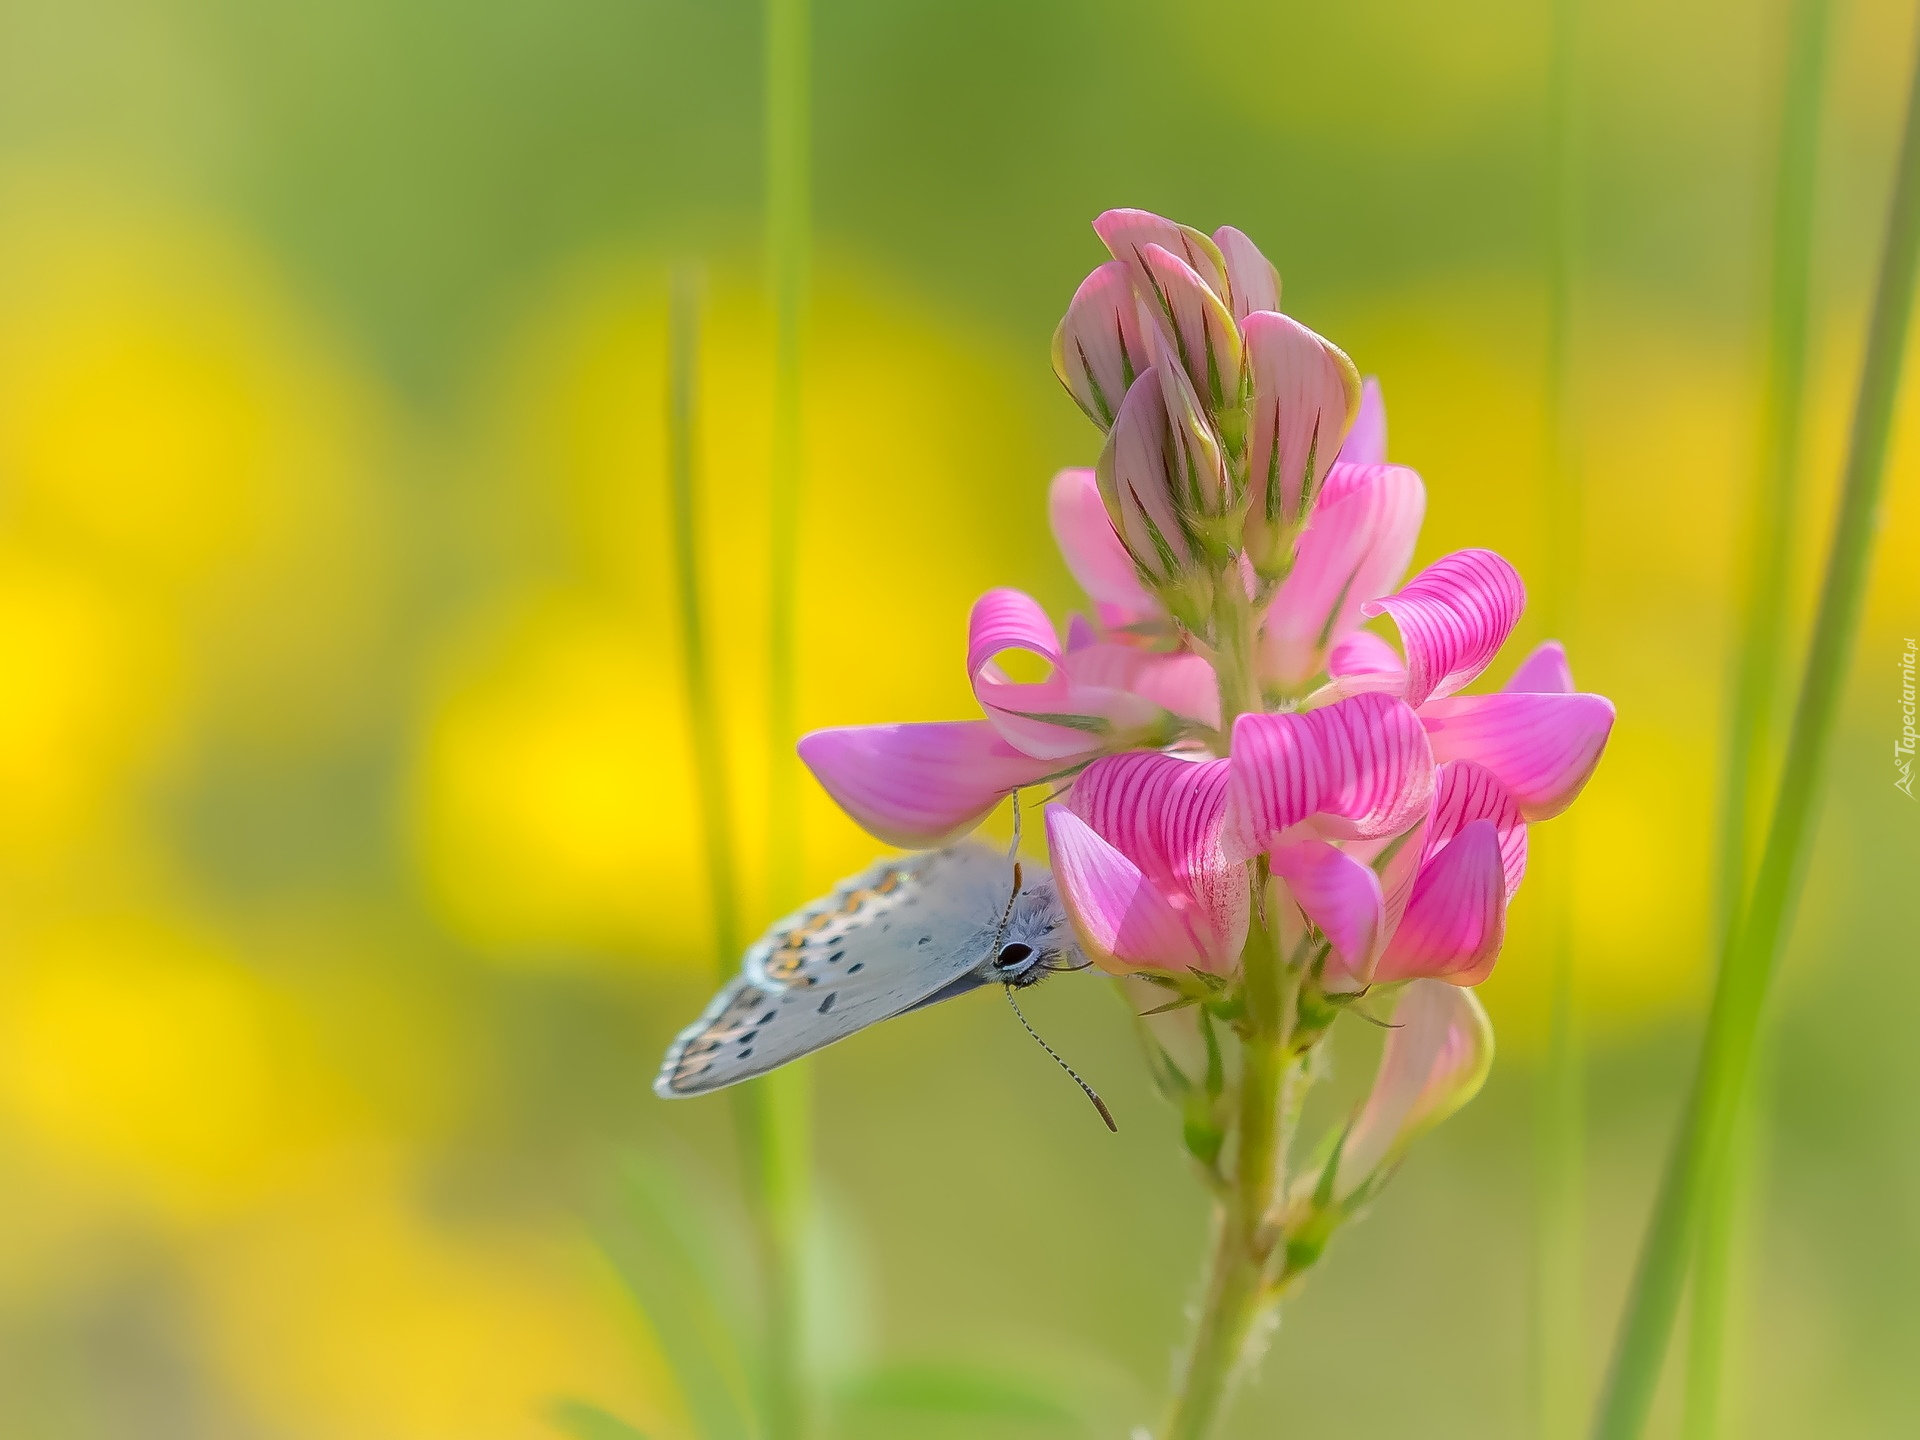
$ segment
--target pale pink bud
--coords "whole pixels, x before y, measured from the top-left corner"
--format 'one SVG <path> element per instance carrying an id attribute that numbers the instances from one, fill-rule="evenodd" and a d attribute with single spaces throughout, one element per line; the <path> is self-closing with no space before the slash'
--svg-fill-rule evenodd
<path id="1" fill-rule="evenodd" d="M 1116 259 L 1096 268 L 1078 288 L 1053 338 L 1053 364 L 1056 374 L 1082 409 L 1104 430 L 1112 427 L 1126 393 L 1139 373 L 1152 363 L 1126 264 Z"/>

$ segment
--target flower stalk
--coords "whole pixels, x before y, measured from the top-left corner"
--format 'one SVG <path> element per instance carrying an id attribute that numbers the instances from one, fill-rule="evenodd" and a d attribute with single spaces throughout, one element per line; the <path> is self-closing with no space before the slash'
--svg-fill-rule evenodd
<path id="1" fill-rule="evenodd" d="M 1644 1430 L 1713 1179 L 1723 1165 L 1746 1097 L 1768 993 L 1804 878 L 1831 737 L 1858 628 L 1920 260 L 1920 48 L 1915 51 L 1883 253 L 1851 430 L 1839 508 L 1777 794 L 1756 879 L 1723 953 L 1694 1087 L 1660 1190 L 1617 1341 L 1613 1367 L 1595 1424 L 1595 1440 L 1637 1440 Z"/>

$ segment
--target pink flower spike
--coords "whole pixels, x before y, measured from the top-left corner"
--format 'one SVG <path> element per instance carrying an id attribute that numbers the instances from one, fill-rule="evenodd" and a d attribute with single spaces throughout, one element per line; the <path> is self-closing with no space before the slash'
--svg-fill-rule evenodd
<path id="1" fill-rule="evenodd" d="M 1129 859 L 1063 805 L 1054 804 L 1045 809 L 1050 860 L 1061 897 L 1082 948 L 1091 960 L 1110 973 L 1123 974 L 1143 969 L 1223 968 L 1197 939 L 1186 919 Z"/>
<path id="2" fill-rule="evenodd" d="M 1235 723 L 1231 747 L 1232 784 L 1225 837 L 1226 853 L 1238 860 L 1270 849 L 1290 827 L 1312 819 L 1315 829 L 1332 838 L 1371 839 L 1400 833 L 1426 813 L 1433 793 L 1432 755 L 1417 715 L 1398 698 L 1366 693 L 1308 712 L 1241 715 Z"/>
<path id="3" fill-rule="evenodd" d="M 1212 240 L 1203 233 L 1147 211 L 1131 209 L 1115 209 L 1104 212 L 1093 221 L 1093 228 L 1117 261 L 1127 263 L 1138 293 L 1144 301 L 1152 299 L 1143 251 L 1147 245 L 1157 245 L 1183 260 L 1221 300 L 1231 299 L 1225 259 Z"/>
<path id="4" fill-rule="evenodd" d="M 1551 818 L 1567 808 L 1593 773 L 1604 750 L 1614 719 L 1614 706 L 1602 696 L 1587 694 L 1523 693 L 1508 691 L 1488 695 L 1458 696 L 1429 702 L 1419 711 L 1437 760 L 1469 760 L 1487 769 L 1514 798 L 1523 816 L 1531 822 Z"/>
<path id="5" fill-rule="evenodd" d="M 1053 337 L 1053 369 L 1070 394 L 1093 421 L 1104 429 L 1112 426 L 1122 400 L 1137 375 L 1152 362 L 1126 264 L 1114 260 L 1095 269 L 1076 291 Z"/>
<path id="6" fill-rule="evenodd" d="M 1250 238 L 1234 227 L 1224 225 L 1214 232 L 1213 239 L 1224 260 L 1231 293 L 1232 311 L 1236 322 L 1257 311 L 1276 311 L 1280 310 L 1281 280 L 1277 270 Z"/>
<path id="7" fill-rule="evenodd" d="M 1066 469 L 1057 474 L 1049 492 L 1049 516 L 1053 533 L 1069 571 L 1085 592 L 1097 602 L 1120 609 L 1138 621 L 1159 617 L 1160 608 L 1141 584 L 1133 562 L 1110 519 L 1093 469 Z"/>
<path id="8" fill-rule="evenodd" d="M 1242 364 L 1241 338 L 1231 310 L 1188 263 L 1155 243 L 1140 249 L 1150 289 L 1147 304 L 1162 328 L 1161 344 L 1177 360 L 1208 412 L 1216 414 L 1239 401 Z"/>
<path id="9" fill-rule="evenodd" d="M 1364 465 L 1385 463 L 1387 451 L 1386 415 L 1378 379 L 1368 376 L 1363 382 L 1359 409 L 1351 429 L 1338 457 L 1338 462 Z"/>
<path id="10" fill-rule="evenodd" d="M 1355 466 L 1342 463 L 1330 469 L 1322 496 L 1298 545 L 1294 567 L 1280 586 L 1266 617 L 1261 653 L 1262 675 L 1292 691 L 1331 664 L 1327 649 L 1361 625 L 1363 603 L 1389 593 L 1399 582 L 1411 558 L 1425 509 L 1424 487 L 1416 473 L 1400 466 Z M 1391 669 L 1401 669 L 1397 655 Z"/>
<path id="11" fill-rule="evenodd" d="M 1546 641 L 1539 645 L 1520 665 L 1502 689 L 1511 693 L 1556 694 L 1573 693 L 1575 688 L 1564 647 L 1557 641 Z"/>
<path id="12" fill-rule="evenodd" d="M 1247 933 L 1249 900 L 1244 867 L 1229 863 L 1219 846 L 1231 765 L 1226 760 L 1192 761 L 1148 750 L 1098 759 L 1074 781 L 1067 803 L 1072 812 L 1135 865 L 1181 917 L 1210 968 L 1224 972 L 1236 964 Z"/>
<path id="13" fill-rule="evenodd" d="M 1491 1067 L 1494 1050 L 1493 1028 L 1472 991 L 1431 980 L 1415 980 L 1400 993 L 1372 1089 L 1339 1155 L 1335 1191 L 1344 1200 L 1401 1157 L 1412 1142 L 1459 1110 L 1478 1093 Z"/>
<path id="14" fill-rule="evenodd" d="M 1408 668 L 1406 700 L 1417 708 L 1431 696 L 1448 696 L 1477 678 L 1505 642 L 1525 606 L 1525 589 L 1513 565 L 1491 550 L 1471 549 L 1448 554 L 1427 567 L 1396 594 L 1362 604 L 1363 616 L 1390 615 L 1400 630 Z"/>
<path id="15" fill-rule="evenodd" d="M 1007 743 L 986 720 L 844 727 L 811 732 L 798 742 L 798 755 L 830 795 L 859 825 L 884 842 L 904 848 L 934 848 L 969 833 L 1012 789 L 1036 783 L 1059 770 L 1059 762 L 1027 756 Z"/>
<path id="16" fill-rule="evenodd" d="M 1505 873 L 1496 826 L 1491 820 L 1481 819 L 1470 821 L 1418 874 L 1407 906 L 1375 972 L 1376 984 L 1428 976 L 1459 985 L 1479 984 L 1493 968 L 1504 939 L 1506 902 Z"/>
<path id="17" fill-rule="evenodd" d="M 1359 402 L 1360 382 L 1351 361 L 1332 344 L 1290 318 L 1275 312 L 1254 312 L 1242 324 L 1253 395 L 1247 474 L 1254 501 L 1249 520 L 1274 525 L 1296 525 L 1310 506 L 1345 437 Z"/>
<path id="18" fill-rule="evenodd" d="M 1384 901 L 1379 879 L 1370 866 L 1323 840 L 1311 839 L 1278 843 L 1271 852 L 1271 871 L 1284 881 L 1295 903 L 1330 942 L 1342 976 L 1357 990 L 1369 984 L 1384 923 Z"/>
<path id="19" fill-rule="evenodd" d="M 1470 761 L 1455 760 L 1437 765 L 1433 805 L 1424 839 L 1423 856 L 1429 860 L 1474 820 L 1490 820 L 1496 828 L 1505 879 L 1505 892 L 1509 901 L 1516 892 L 1525 873 L 1527 857 L 1527 826 L 1513 797 L 1488 770 Z"/>

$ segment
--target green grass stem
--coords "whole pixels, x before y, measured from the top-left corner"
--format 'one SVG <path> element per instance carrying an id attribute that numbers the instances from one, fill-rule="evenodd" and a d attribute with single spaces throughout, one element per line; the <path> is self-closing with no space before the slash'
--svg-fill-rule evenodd
<path id="1" fill-rule="evenodd" d="M 1733 664 L 1717 843 L 1716 915 L 1723 942 L 1744 901 L 1755 845 L 1754 812 L 1764 813 L 1764 765 L 1779 709 L 1805 392 L 1815 180 L 1829 0 L 1792 0 L 1787 27 L 1771 227 L 1766 368 L 1755 484 L 1747 519 L 1746 595 Z M 1687 1440 L 1717 1440 L 1728 1327 L 1727 1298 L 1735 1264 L 1735 1217 L 1748 1171 L 1746 1138 L 1757 1121 L 1750 1106 L 1723 1168 L 1708 1180 L 1694 1265 L 1683 1433 Z"/>
<path id="2" fill-rule="evenodd" d="M 1583 1273 L 1584 1261 L 1584 1055 L 1575 987 L 1572 908 L 1575 832 L 1565 816 L 1551 834 L 1546 894 L 1549 976 L 1548 1042 L 1536 1102 L 1535 1328 L 1533 1349 L 1536 1432 L 1541 1440 L 1572 1440 L 1578 1433 L 1584 1402 Z M 1568 642 L 1575 623 L 1583 523 L 1577 451 L 1571 403 L 1575 284 L 1580 216 L 1577 111 L 1579 0 L 1553 0 L 1548 92 L 1548 325 L 1544 377 L 1548 472 L 1545 485 L 1547 573 L 1541 604 L 1548 634 Z"/>
<path id="3" fill-rule="evenodd" d="M 1745 1098 L 1770 985 L 1791 921 L 1810 854 L 1827 755 L 1862 608 L 1920 257 L 1920 47 L 1916 49 L 1880 271 L 1873 301 L 1839 504 L 1806 666 L 1797 699 L 1773 814 L 1750 899 L 1730 933 L 1716 984 L 1696 1080 L 1663 1181 L 1617 1341 L 1613 1369 L 1595 1421 L 1596 1440 L 1637 1440 L 1645 1428 L 1716 1166 L 1722 1165 Z"/>

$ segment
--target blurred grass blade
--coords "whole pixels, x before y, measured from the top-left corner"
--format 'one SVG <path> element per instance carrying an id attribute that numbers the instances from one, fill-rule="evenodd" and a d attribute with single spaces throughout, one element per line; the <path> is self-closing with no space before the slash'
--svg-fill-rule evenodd
<path id="1" fill-rule="evenodd" d="M 1716 916 L 1723 945 L 1743 903 L 1754 841 L 1753 808 L 1761 801 L 1767 742 L 1779 708 L 1806 378 L 1811 253 L 1820 111 L 1828 29 L 1829 0 L 1793 0 L 1787 31 L 1772 217 L 1768 344 L 1756 483 L 1749 508 L 1744 617 L 1733 668 L 1718 834 Z M 1724 1164 L 1706 1183 L 1693 1278 L 1684 1427 L 1685 1440 L 1714 1440 L 1719 1433 L 1722 1375 L 1727 1344 L 1727 1298 L 1734 1261 L 1735 1214 L 1748 1167 L 1746 1139 L 1757 1122 L 1750 1099 Z"/>
<path id="2" fill-rule="evenodd" d="M 941 1416 L 981 1423 L 1001 1422 L 1062 1427 L 1091 1437 L 1096 1431 L 1079 1406 L 1063 1391 L 1036 1377 L 982 1364 L 935 1362 L 895 1363 L 862 1375 L 838 1391 L 839 1428 L 853 1428 L 859 1415 L 869 1416 L 876 1422 L 890 1421 L 889 1434 L 908 1415 Z"/>
<path id="3" fill-rule="evenodd" d="M 765 258 L 775 326 L 770 487 L 768 758 L 766 881 L 769 913 L 784 913 L 800 902 L 801 855 L 799 765 L 792 748 L 798 732 L 799 527 L 803 478 L 802 347 L 810 253 L 810 9 L 808 0 L 765 0 Z M 794 1440 L 808 1428 L 800 1365 L 804 1259 L 811 1194 L 811 1089 L 805 1065 L 789 1065 L 747 1088 L 758 1098 L 749 1159 L 756 1191 L 767 1308 L 765 1418 L 769 1440 Z"/>
<path id="4" fill-rule="evenodd" d="M 1579 1432 L 1584 1406 L 1582 1311 L 1584 1123 L 1583 1048 L 1575 990 L 1572 911 L 1575 832 L 1573 816 L 1563 816 L 1547 840 L 1545 905 L 1550 981 L 1548 1042 L 1535 1107 L 1534 1397 L 1538 1440 L 1572 1440 Z M 1574 288 L 1578 260 L 1580 171 L 1577 126 L 1579 0 L 1553 0 L 1548 105 L 1549 226 L 1548 323 L 1545 372 L 1547 584 L 1541 599 L 1548 636 L 1573 641 L 1582 550 L 1582 510 L 1571 398 Z"/>
<path id="5" fill-rule="evenodd" d="M 576 1440 L 649 1440 L 644 1433 L 603 1409 L 583 1401 L 569 1399 L 558 1402 L 549 1414 L 552 1422 L 560 1431 Z"/>
<path id="6" fill-rule="evenodd" d="M 749 1335 L 739 1276 L 728 1271 L 727 1257 L 745 1258 L 751 1253 L 741 1227 L 726 1224 L 724 1208 L 689 1192 L 672 1167 L 634 1156 L 621 1167 L 618 1221 L 601 1236 L 603 1247 L 647 1320 L 702 1440 L 746 1440 L 755 1434 L 751 1408 L 752 1380 L 747 1358 Z"/>
<path id="7" fill-rule="evenodd" d="M 1836 525 L 1772 819 L 1752 894 L 1724 950 L 1697 1076 L 1674 1153 L 1667 1167 L 1620 1332 L 1612 1371 L 1595 1425 L 1597 1440 L 1637 1440 L 1644 1428 L 1666 1350 L 1711 1177 L 1723 1160 L 1744 1099 L 1768 990 L 1804 878 L 1831 735 L 1858 627 L 1909 323 L 1920 243 L 1920 29 L 1915 29 L 1915 53 L 1880 274 L 1876 286 Z"/>

